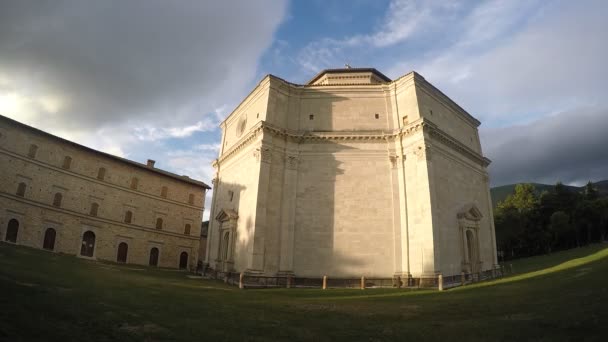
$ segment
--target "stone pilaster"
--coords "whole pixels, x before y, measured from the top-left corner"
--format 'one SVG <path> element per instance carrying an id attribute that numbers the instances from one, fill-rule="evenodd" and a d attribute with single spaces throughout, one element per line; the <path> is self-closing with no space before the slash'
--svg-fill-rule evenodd
<path id="1" fill-rule="evenodd" d="M 254 151 L 254 155 L 259 164 L 259 175 L 257 201 L 256 214 L 253 238 L 252 255 L 246 272 L 264 272 L 265 242 L 267 226 L 267 219 L 268 193 L 270 182 L 270 167 L 272 162 L 272 150 L 269 144 L 262 142 Z"/>
<path id="2" fill-rule="evenodd" d="M 293 273 L 293 259 L 295 228 L 295 208 L 297 187 L 298 165 L 299 158 L 297 152 L 288 152 L 285 157 L 284 179 L 282 189 L 282 203 L 283 203 L 281 215 L 281 232 L 279 264 L 279 273 L 284 273 L 289 274 Z"/>

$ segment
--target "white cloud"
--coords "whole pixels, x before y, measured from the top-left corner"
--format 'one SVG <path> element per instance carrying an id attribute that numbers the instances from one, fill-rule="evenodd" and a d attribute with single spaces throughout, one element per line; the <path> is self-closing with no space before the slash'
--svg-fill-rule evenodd
<path id="1" fill-rule="evenodd" d="M 297 57 L 298 63 L 305 69 L 312 72 L 317 72 L 324 68 L 340 66 L 345 61 L 363 47 L 368 48 L 386 48 L 405 41 L 428 26 L 437 18 L 433 16 L 439 11 L 443 11 L 448 7 L 458 7 L 458 1 L 447 4 L 441 1 L 391 0 L 381 26 L 375 29 L 371 33 L 349 36 L 342 39 L 326 38 L 312 42 L 300 51 Z"/>
<path id="2" fill-rule="evenodd" d="M 223 119 L 227 111 L 245 95 L 255 80 L 259 59 L 272 41 L 275 32 L 285 15 L 286 0 L 201 2 L 194 0 L 184 0 L 177 4 L 159 0 L 125 2 L 117 0 L 94 2 L 67 0 L 39 3 L 9 0 L 3 2 L 0 12 L 0 114 L 96 149 L 124 157 L 137 158 L 152 157 L 168 169 L 209 183 L 212 175 L 210 163 L 214 156 L 203 154 L 207 151 L 217 154 L 212 142 L 217 136 L 218 123 Z M 180 139 L 183 145 L 199 146 L 192 153 L 179 157 L 170 157 L 171 146 L 162 145 L 171 138 Z M 209 132 L 209 138 L 198 141 L 190 140 L 198 132 Z"/>

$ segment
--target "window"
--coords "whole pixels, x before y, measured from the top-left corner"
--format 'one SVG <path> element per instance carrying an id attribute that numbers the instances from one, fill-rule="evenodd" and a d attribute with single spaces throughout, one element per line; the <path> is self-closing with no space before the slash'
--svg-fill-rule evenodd
<path id="1" fill-rule="evenodd" d="M 188 203 L 192 205 L 193 203 L 194 205 L 194 194 L 189 194 L 189 196 Z"/>
<path id="2" fill-rule="evenodd" d="M 377 112 L 375 115 L 375 119 L 379 119 L 379 115 Z"/>
<path id="3" fill-rule="evenodd" d="M 44 238 L 43 244 L 43 248 L 49 250 L 54 250 L 55 241 L 56 237 L 56 233 L 55 229 L 51 228 L 48 228 L 45 233 Z"/>
<path id="4" fill-rule="evenodd" d="M 314 120 L 314 115 L 312 114 L 309 115 L 309 120 Z"/>
<path id="5" fill-rule="evenodd" d="M 103 180 L 105 179 L 106 169 L 102 167 L 103 168 L 99 168 L 98 171 L 97 179 L 99 180 Z"/>
<path id="6" fill-rule="evenodd" d="M 164 185 L 161 189 L 161 197 L 166 198 L 167 196 L 168 188 L 165 186 Z"/>
<path id="7" fill-rule="evenodd" d="M 54 196 L 53 202 L 53 206 L 57 207 L 61 207 L 62 201 L 62 194 L 60 193 L 56 193 Z"/>
<path id="8" fill-rule="evenodd" d="M 131 223 L 132 221 L 132 215 L 133 215 L 131 211 L 127 210 L 125 213 L 124 220 L 125 223 Z"/>
<path id="9" fill-rule="evenodd" d="M 403 125 L 407 125 L 408 123 L 408 116 L 403 116 L 402 121 L 403 119 Z"/>
<path id="10" fill-rule="evenodd" d="M 22 183 L 19 183 L 16 194 L 17 196 L 24 197 L 26 189 L 26 184 L 24 182 L 20 182 Z"/>
<path id="11" fill-rule="evenodd" d="M 98 214 L 99 205 L 96 203 L 92 203 L 90 209 L 89 215 L 92 216 L 96 217 Z"/>
<path id="12" fill-rule="evenodd" d="M 19 226 L 19 222 L 15 219 L 11 219 L 8 224 L 5 239 L 5 241 L 16 243 L 18 232 Z"/>
<path id="13" fill-rule="evenodd" d="M 33 158 L 35 158 L 37 153 L 38 147 L 37 145 L 33 144 L 31 144 L 28 153 L 28 157 Z"/>
<path id="14" fill-rule="evenodd" d="M 138 187 L 138 179 L 137 177 L 133 177 L 131 180 L 130 188 L 136 190 Z"/>
<path id="15" fill-rule="evenodd" d="M 234 195 L 234 191 L 230 190 L 228 192 L 229 201 L 232 202 L 233 200 Z"/>
<path id="16" fill-rule="evenodd" d="M 163 219 L 161 218 L 157 218 L 156 223 L 156 229 L 162 229 L 163 227 Z"/>
<path id="17" fill-rule="evenodd" d="M 190 224 L 186 224 L 185 226 L 184 233 L 186 235 L 190 235 L 191 230 L 191 226 Z"/>
<path id="18" fill-rule="evenodd" d="M 65 156 L 64 159 L 62 167 L 65 169 L 70 169 L 72 161 L 72 158 L 69 156 Z"/>

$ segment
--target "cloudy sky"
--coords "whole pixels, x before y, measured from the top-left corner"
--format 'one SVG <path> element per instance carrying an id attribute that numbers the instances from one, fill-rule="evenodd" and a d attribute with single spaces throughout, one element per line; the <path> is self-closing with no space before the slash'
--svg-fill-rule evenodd
<path id="1" fill-rule="evenodd" d="M 481 131 L 484 154 L 493 160 L 490 170 L 493 186 L 523 181 L 577 183 L 608 178 L 608 1 L 480 1 L 334 0 L 289 1 L 276 0 L 210 1 L 118 0 L 96 1 L 72 0 L 0 0 L 0 114 L 100 150 L 143 162 L 148 158 L 157 160 L 158 167 L 211 183 L 213 172 L 210 162 L 218 155 L 219 124 L 265 74 L 271 73 L 296 83 L 303 83 L 323 68 L 342 67 L 346 62 L 357 67 L 375 67 L 393 79 L 415 69 L 482 122 Z"/>

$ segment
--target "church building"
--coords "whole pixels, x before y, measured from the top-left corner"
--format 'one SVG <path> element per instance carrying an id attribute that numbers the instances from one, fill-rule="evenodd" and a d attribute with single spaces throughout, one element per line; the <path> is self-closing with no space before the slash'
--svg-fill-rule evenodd
<path id="1" fill-rule="evenodd" d="M 254 275 L 310 277 L 430 277 L 440 274 L 446 276 L 490 270 L 497 265 L 495 236 L 487 168 L 490 162 L 483 154 L 478 133 L 480 122 L 417 73 L 413 71 L 393 81 L 374 68 L 348 68 L 323 70 L 306 84 L 294 84 L 272 75 L 267 75 L 221 124 L 222 138 L 219 156 L 213 165 L 216 170 L 205 264 L 219 272 L 243 272 Z"/>

